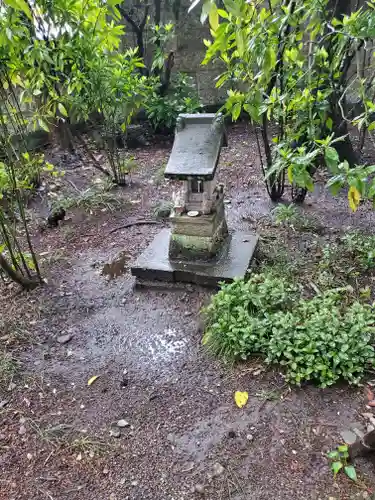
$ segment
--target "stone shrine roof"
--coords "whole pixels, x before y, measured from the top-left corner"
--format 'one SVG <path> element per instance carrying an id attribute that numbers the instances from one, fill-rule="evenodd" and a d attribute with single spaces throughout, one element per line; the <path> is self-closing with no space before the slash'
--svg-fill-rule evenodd
<path id="1" fill-rule="evenodd" d="M 191 177 L 197 177 L 203 180 L 213 180 L 218 162 L 221 148 L 225 141 L 225 130 L 224 121 L 222 117 L 213 113 L 200 114 L 180 114 L 178 118 L 175 137 L 171 155 L 168 162 L 165 172 L 165 177 L 174 179 L 185 180 Z"/>

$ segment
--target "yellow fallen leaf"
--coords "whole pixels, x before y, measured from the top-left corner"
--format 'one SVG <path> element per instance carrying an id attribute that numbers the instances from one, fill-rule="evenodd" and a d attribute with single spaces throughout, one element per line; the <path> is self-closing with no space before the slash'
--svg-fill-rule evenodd
<path id="1" fill-rule="evenodd" d="M 236 403 L 239 408 L 241 408 L 246 405 L 246 404 L 248 400 L 248 393 L 246 392 L 235 391 L 234 398 Z"/>
<path id="2" fill-rule="evenodd" d="M 360 192 L 353 186 L 351 186 L 348 192 L 348 197 L 350 208 L 354 213 L 357 209 L 359 205 L 361 198 Z"/>
<path id="3" fill-rule="evenodd" d="M 96 376 L 92 376 L 88 381 L 88 384 L 86 385 L 90 386 L 97 380 L 99 376 L 98 375 L 94 375 Z"/>

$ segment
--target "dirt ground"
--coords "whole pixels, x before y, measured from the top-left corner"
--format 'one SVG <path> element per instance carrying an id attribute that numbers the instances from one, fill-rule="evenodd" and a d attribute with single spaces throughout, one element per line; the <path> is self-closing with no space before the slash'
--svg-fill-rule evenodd
<path id="1" fill-rule="evenodd" d="M 169 201 L 174 184 L 162 178 L 162 168 L 170 155 L 170 142 L 134 151 L 137 166 L 132 185 L 114 192 L 121 206 L 114 210 L 73 211 L 59 228 L 37 231 L 39 217 L 45 216 L 46 204 L 43 196 L 32 203 L 30 214 L 35 228 L 34 240 L 48 284 L 26 295 L 11 286 L 0 288 L 1 341 L 18 366 L 15 374 L 0 385 L 0 499 L 19 500 L 191 500 L 202 498 L 209 500 L 309 500 L 370 498 L 375 485 L 374 464 L 369 458 L 355 462 L 361 480 L 356 486 L 342 475 L 334 482 L 325 454 L 340 442 L 339 433 L 357 422 L 363 426 L 361 413 L 366 411 L 362 388 L 350 388 L 345 385 L 323 390 L 314 387 L 290 388 L 279 372 L 266 369 L 259 360 L 232 367 L 208 356 L 201 344 L 202 330 L 198 312 L 213 292 L 188 285 L 170 289 L 135 289 L 129 266 L 164 224 L 132 227 L 108 233 L 128 221 L 154 218 L 154 206 L 161 200 Z M 345 196 L 333 199 L 318 180 L 315 192 L 308 196 L 302 211 L 315 221 L 316 233 L 288 233 L 270 223 L 271 204 L 263 186 L 253 132 L 241 123 L 229 129 L 229 147 L 223 151 L 219 172 L 227 187 L 227 215 L 229 228 L 259 232 L 262 240 L 278 254 L 281 237 L 296 251 L 310 257 L 311 251 L 353 227 L 371 232 L 375 219 L 371 206 L 363 205 L 357 214 L 350 214 Z M 56 155 L 67 174 L 56 182 L 71 194 L 88 186 L 99 174 L 87 161 L 75 163 Z M 101 274 L 104 265 L 113 261 L 121 253 L 126 272 L 113 280 Z M 236 407 L 233 398 L 235 390 L 249 391 L 249 402 L 242 410 Z M 87 381 L 94 376 L 99 376 L 90 386 Z"/>

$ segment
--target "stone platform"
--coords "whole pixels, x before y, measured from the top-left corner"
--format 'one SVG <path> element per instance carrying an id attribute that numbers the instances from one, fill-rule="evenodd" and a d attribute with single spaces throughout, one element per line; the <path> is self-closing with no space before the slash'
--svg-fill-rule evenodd
<path id="1" fill-rule="evenodd" d="M 258 235 L 236 232 L 229 235 L 218 258 L 210 261 L 189 261 L 183 260 L 171 261 L 168 255 L 171 230 L 163 229 L 140 256 L 131 268 L 132 275 L 136 277 L 139 282 L 149 282 L 155 280 L 161 282 L 184 282 L 216 287 L 220 281 L 229 282 L 238 277 L 244 277 L 252 259 L 258 240 Z"/>

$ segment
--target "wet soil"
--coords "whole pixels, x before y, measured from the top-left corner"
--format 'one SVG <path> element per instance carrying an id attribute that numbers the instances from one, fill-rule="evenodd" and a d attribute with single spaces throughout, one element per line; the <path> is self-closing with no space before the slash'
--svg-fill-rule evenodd
<path id="1" fill-rule="evenodd" d="M 134 153 L 138 167 L 131 186 L 115 192 L 122 206 L 114 211 L 103 209 L 91 213 L 76 209 L 57 230 L 37 231 L 37 221 L 45 214 L 46 200 L 35 200 L 30 213 L 35 225 L 34 240 L 48 284 L 26 295 L 9 286 L 1 288 L 1 338 L 20 366 L 11 384 L 0 385 L 0 499 L 23 500 L 84 500 L 192 500 L 200 497 L 211 500 L 326 499 L 368 498 L 375 484 L 373 462 L 369 459 L 356 462 L 361 482 L 354 486 L 343 476 L 334 481 L 324 454 L 340 441 L 339 433 L 361 419 L 364 408 L 363 389 L 338 386 L 328 389 L 287 387 L 281 373 L 265 368 L 259 359 L 244 365 L 225 365 L 210 356 L 201 345 L 202 327 L 199 312 L 213 291 L 188 285 L 166 289 L 135 289 L 129 266 L 165 223 L 112 230 L 134 220 L 153 218 L 157 202 L 170 199 L 174 184 L 162 178 L 162 168 L 168 158 L 171 144 L 152 145 Z M 244 124 L 230 128 L 229 147 L 223 151 L 219 173 L 227 188 L 227 215 L 229 228 L 257 232 L 277 249 L 289 244 L 290 260 L 336 238 L 351 227 L 371 232 L 375 219 L 371 206 L 364 204 L 354 216 L 349 211 L 345 195 L 332 199 L 321 179 L 301 210 L 313 220 L 316 232 L 289 232 L 270 224 L 270 213 L 274 206 L 265 193 L 254 135 Z M 88 162 L 66 171 L 61 190 L 73 189 L 66 178 L 82 190 L 99 175 Z M 237 408 L 232 397 L 236 390 L 249 391 L 249 401 L 243 409 Z M 120 262 L 118 273 L 103 273 L 106 263 Z M 118 432 L 112 432 L 120 418 L 129 423 Z M 88 386 L 90 377 L 99 377 Z"/>

